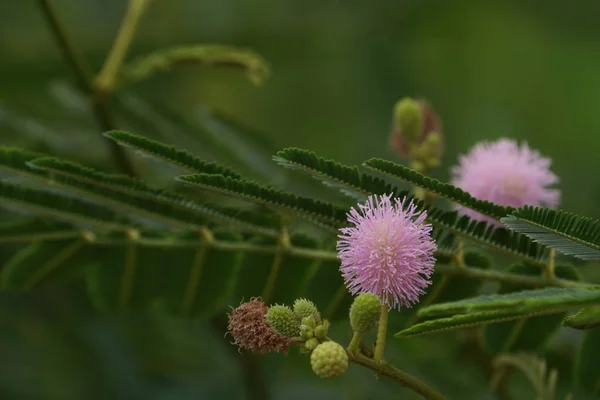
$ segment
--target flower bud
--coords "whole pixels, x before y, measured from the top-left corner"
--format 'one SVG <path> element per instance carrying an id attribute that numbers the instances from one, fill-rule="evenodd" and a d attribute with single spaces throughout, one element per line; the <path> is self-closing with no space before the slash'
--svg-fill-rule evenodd
<path id="1" fill-rule="evenodd" d="M 305 342 L 305 349 L 309 351 L 313 351 L 319 344 L 319 341 L 315 338 L 311 338 Z"/>
<path id="2" fill-rule="evenodd" d="M 371 293 L 363 293 L 356 297 L 350 309 L 350 323 L 353 330 L 360 333 L 365 333 L 374 328 L 378 322 L 382 307 L 382 303 L 379 297 Z"/>
<path id="3" fill-rule="evenodd" d="M 314 372 L 320 377 L 324 379 L 336 378 L 342 375 L 346 372 L 348 365 L 348 358 L 345 349 L 337 343 L 332 341 L 328 341 L 318 345 L 313 351 L 311 355 L 311 365 Z"/>
<path id="4" fill-rule="evenodd" d="M 411 144 L 417 142 L 420 137 L 423 127 L 424 122 L 420 103 L 412 98 L 404 98 L 396 103 L 394 110 L 394 131 L 400 132 L 407 143 Z"/>
<path id="5" fill-rule="evenodd" d="M 321 317 L 319 312 L 317 308 L 313 302 L 309 300 L 305 299 L 297 299 L 294 303 L 293 307 L 294 313 L 298 319 L 300 321 L 306 318 L 312 317 L 314 322 L 317 324 L 321 322 Z"/>
<path id="6" fill-rule="evenodd" d="M 308 317 L 302 318 L 301 324 L 314 329 L 316 326 L 316 324 L 312 316 L 310 317 Z"/>
<path id="7" fill-rule="evenodd" d="M 313 329 L 305 325 L 301 325 L 300 328 L 300 337 L 305 340 L 308 340 L 314 337 L 314 333 Z"/>
<path id="8" fill-rule="evenodd" d="M 328 332 L 329 326 L 329 322 L 325 319 L 322 324 L 318 326 L 314 329 L 314 334 L 316 338 L 320 340 L 324 340 L 326 337 Z"/>
<path id="9" fill-rule="evenodd" d="M 269 324 L 273 329 L 275 331 L 281 335 L 288 338 L 297 337 L 299 334 L 299 324 L 292 310 L 288 306 L 282 305 L 275 305 L 270 307 L 266 315 L 266 318 Z"/>

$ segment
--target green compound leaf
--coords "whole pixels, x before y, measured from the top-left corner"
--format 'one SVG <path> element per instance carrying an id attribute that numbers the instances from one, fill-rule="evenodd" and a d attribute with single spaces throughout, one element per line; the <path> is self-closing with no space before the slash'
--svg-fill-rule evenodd
<path id="1" fill-rule="evenodd" d="M 565 316 L 565 313 L 521 320 L 514 322 L 505 322 L 485 327 L 483 331 L 483 345 L 487 352 L 491 354 L 505 353 L 521 351 L 529 351 L 534 352 L 544 347 L 549 340 L 559 327 Z M 576 269 L 570 265 L 556 265 L 555 270 L 555 277 L 578 282 L 579 277 Z M 506 272 L 530 276 L 539 276 L 541 272 L 537 266 L 516 264 L 509 267 Z M 524 286 L 503 283 L 498 293 L 503 294 L 528 289 Z"/>
<path id="2" fill-rule="evenodd" d="M 444 183 L 432 178 L 426 176 L 405 166 L 381 159 L 373 158 L 365 162 L 364 166 L 381 173 L 407 182 L 431 192 L 439 195 L 451 201 L 476 211 L 481 214 L 497 219 L 502 218 L 514 210 L 514 208 L 497 205 L 488 201 L 479 200 L 475 198 L 468 193 L 459 188 L 448 183 Z"/>
<path id="3" fill-rule="evenodd" d="M 59 282 L 72 277 L 80 272 L 92 262 L 89 249 L 84 237 L 73 239 L 66 239 L 47 242 L 36 242 L 24 248 L 15 254 L 3 267 L 0 273 L 0 282 L 2 289 L 21 290 L 28 290 L 46 284 Z"/>
<path id="4" fill-rule="evenodd" d="M 298 298 L 306 296 L 306 289 L 319 268 L 319 261 L 307 258 L 303 258 L 284 255 L 275 274 L 273 290 L 268 299 L 262 298 L 270 304 L 291 304 Z M 262 296 L 269 277 L 273 270 L 275 258 L 274 254 L 249 253 L 244 255 L 236 291 L 234 298 L 242 299 L 246 301 L 254 297 Z M 307 235 L 296 234 L 291 237 L 291 244 L 298 247 L 313 249 L 319 248 L 319 242 Z M 252 244 L 276 246 L 276 240 L 256 237 L 249 240 Z"/>
<path id="5" fill-rule="evenodd" d="M 261 185 L 254 182 L 225 177 L 221 175 L 197 174 L 180 176 L 175 179 L 191 186 L 242 199 L 261 205 L 287 215 L 296 215 L 306 219 L 311 222 L 330 231 L 337 232 L 337 228 L 346 225 L 346 210 L 332 204 L 297 195 L 274 188 Z"/>
<path id="6" fill-rule="evenodd" d="M 384 194 L 391 194 L 395 197 L 402 197 L 408 194 L 408 191 L 402 190 L 387 183 L 381 179 L 361 172 L 356 166 L 349 166 L 339 163 L 335 160 L 327 159 L 317 156 L 314 152 L 295 148 L 287 148 L 280 151 L 273 158 L 277 163 L 285 167 L 307 173 L 322 181 L 326 185 L 341 190 L 341 192 L 359 200 L 363 200 L 367 197 L 373 194 L 383 195 Z"/>
<path id="7" fill-rule="evenodd" d="M 462 314 L 486 311 L 500 311 L 509 309 L 513 311 L 526 312 L 536 312 L 547 308 L 555 311 L 572 309 L 587 305 L 600 304 L 600 289 L 574 288 L 546 288 L 537 290 L 525 290 L 513 293 L 488 295 L 454 302 L 433 305 L 420 310 L 419 315 L 430 317 L 453 314 Z"/>
<path id="8" fill-rule="evenodd" d="M 27 163 L 35 159 L 44 156 L 43 154 L 28 151 L 16 148 L 0 146 L 0 171 L 6 171 L 14 174 L 27 176 L 30 177 L 45 177 L 47 173 L 37 170 L 31 168 Z"/>
<path id="9" fill-rule="evenodd" d="M 107 229 L 125 229 L 136 227 L 137 224 L 106 207 L 90 203 L 61 194 L 48 192 L 42 190 L 24 187 L 18 185 L 0 181 L 0 205 L 12 205 L 34 213 L 57 218 L 68 222 L 79 223 Z"/>
<path id="10" fill-rule="evenodd" d="M 581 310 L 575 314 L 564 319 L 562 325 L 572 328 L 582 330 L 586 330 L 599 327 L 600 325 L 600 307 L 589 307 Z"/>
<path id="11" fill-rule="evenodd" d="M 225 251 L 207 247 L 193 248 L 146 248 L 132 240 L 128 245 L 110 248 L 98 253 L 96 265 L 88 270 L 86 278 L 88 291 L 93 303 L 100 312 L 112 313 L 128 310 L 139 310 L 158 309 L 166 312 L 189 316 L 202 317 L 213 315 L 235 300 L 231 297 L 238 274 L 242 255 L 229 250 Z M 215 231 L 214 238 L 231 242 L 239 241 L 240 237 L 235 232 Z"/>
<path id="12" fill-rule="evenodd" d="M 585 393 L 592 395 L 600 395 L 600 364 L 598 361 L 598 354 L 600 354 L 600 329 L 597 328 L 586 331 L 578 352 L 575 369 L 575 380 L 579 388 Z"/>
<path id="13" fill-rule="evenodd" d="M 204 161 L 184 150 L 180 150 L 174 147 L 140 136 L 120 131 L 111 131 L 103 134 L 107 137 L 122 145 L 160 159 L 166 162 L 195 173 L 219 174 L 230 177 L 237 178 L 241 177 L 239 174 L 228 168 L 217 163 Z"/>
<path id="14" fill-rule="evenodd" d="M 501 220 L 509 229 L 525 234 L 533 240 L 557 250 L 567 255 L 571 255 L 586 260 L 600 260 L 600 221 L 559 210 L 526 206 L 515 211 Z"/>
<path id="15" fill-rule="evenodd" d="M 456 211 L 448 211 L 432 207 L 428 207 L 428 220 L 438 228 L 453 234 L 475 242 L 502 253 L 517 257 L 530 263 L 542 266 L 547 265 L 547 249 L 543 246 L 534 242 L 526 236 L 506 229 L 494 227 L 482 221 L 473 220 L 467 216 L 462 216 Z"/>
<path id="16" fill-rule="evenodd" d="M 270 76 L 270 70 L 268 62 L 258 54 L 251 50 L 222 45 L 189 45 L 174 47 L 157 51 L 143 56 L 124 66 L 119 77 L 118 86 L 135 83 L 147 79 L 160 72 L 166 72 L 178 67 L 190 65 L 195 66 L 224 68 L 223 67 L 239 69 L 245 71 L 250 81 L 257 86 L 261 84 Z"/>
<path id="17" fill-rule="evenodd" d="M 0 244 L 21 242 L 25 242 L 47 240 L 56 240 L 73 238 L 81 236 L 81 232 L 68 224 L 35 218 L 31 219 L 28 218 L 1 224 L 0 225 Z"/>
<path id="18" fill-rule="evenodd" d="M 277 236 L 279 221 L 267 215 L 259 215 L 248 211 L 224 208 L 189 200 L 169 191 L 151 188 L 139 180 L 123 175 L 106 174 L 71 162 L 47 157 L 35 159 L 30 164 L 36 168 L 41 168 L 53 173 L 53 183 L 76 192 L 103 204 L 145 217 L 152 221 L 164 224 L 171 227 L 187 229 L 197 229 L 206 224 L 207 220 L 235 227 L 243 231 L 256 234 L 271 236 Z"/>

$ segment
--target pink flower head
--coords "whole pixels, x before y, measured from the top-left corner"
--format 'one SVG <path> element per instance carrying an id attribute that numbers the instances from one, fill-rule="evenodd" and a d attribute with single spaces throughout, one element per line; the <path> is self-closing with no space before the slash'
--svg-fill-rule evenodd
<path id="1" fill-rule="evenodd" d="M 521 146 L 514 140 L 504 138 L 494 142 L 482 142 L 473 147 L 468 154 L 460 157 L 459 164 L 452 169 L 452 184 L 459 187 L 479 200 L 486 200 L 505 206 L 520 207 L 525 205 L 542 206 L 553 208 L 558 205 L 560 194 L 559 190 L 547 188 L 559 181 L 558 177 L 550 171 L 551 159 L 541 156 L 538 151 L 532 150 L 525 142 Z M 499 225 L 495 220 L 458 205 L 457 210 L 469 217 Z"/>
<path id="2" fill-rule="evenodd" d="M 360 204 L 348 213 L 348 221 L 355 226 L 341 229 L 337 246 L 341 262 L 341 270 L 348 289 L 353 294 L 368 292 L 379 296 L 390 308 L 411 307 L 424 292 L 424 288 L 431 284 L 430 278 L 435 262 L 433 254 L 437 247 L 431 236 L 431 224 L 424 224 L 427 215 L 425 211 L 421 212 L 416 211 L 416 206 L 412 201 L 405 207 L 406 198 L 392 200 L 391 195 L 385 196 L 370 196 L 364 205 Z"/>

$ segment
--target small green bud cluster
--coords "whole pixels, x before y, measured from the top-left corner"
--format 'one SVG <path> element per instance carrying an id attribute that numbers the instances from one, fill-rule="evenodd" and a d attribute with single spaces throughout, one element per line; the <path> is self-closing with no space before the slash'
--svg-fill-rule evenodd
<path id="1" fill-rule="evenodd" d="M 443 150 L 443 144 L 440 120 L 428 104 L 427 102 L 406 97 L 397 102 L 394 108 L 393 126 L 390 138 L 390 143 L 392 147 L 401 157 L 411 159 L 411 168 L 422 172 L 439 166 Z"/>

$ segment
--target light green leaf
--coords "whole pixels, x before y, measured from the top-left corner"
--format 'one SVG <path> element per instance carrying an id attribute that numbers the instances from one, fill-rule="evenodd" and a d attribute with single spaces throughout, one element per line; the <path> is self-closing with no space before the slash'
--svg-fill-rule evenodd
<path id="1" fill-rule="evenodd" d="M 585 330 L 600 327 L 600 307 L 589 307 L 581 310 L 575 314 L 564 319 L 562 325 L 576 329 Z"/>
<path id="2" fill-rule="evenodd" d="M 166 72 L 178 67 L 187 65 L 209 67 L 241 69 L 245 71 L 250 81 L 256 85 L 262 84 L 270 75 L 269 65 L 267 61 L 258 54 L 251 50 L 222 45 L 183 45 L 153 52 L 143 56 L 123 67 L 117 85 L 121 86 L 145 80 L 160 72 Z"/>

